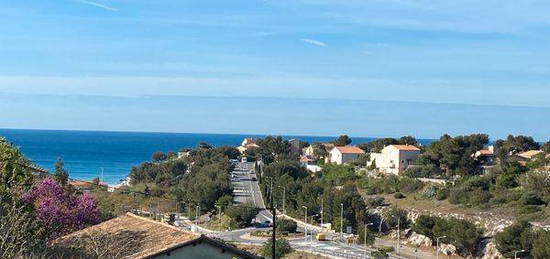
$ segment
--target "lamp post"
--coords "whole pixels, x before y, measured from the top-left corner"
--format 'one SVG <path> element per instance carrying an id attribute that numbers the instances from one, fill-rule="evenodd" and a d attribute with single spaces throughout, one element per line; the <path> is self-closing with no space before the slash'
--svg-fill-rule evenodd
<path id="1" fill-rule="evenodd" d="M 323 224 L 324 224 L 323 220 L 324 208 L 324 200 L 322 196 L 321 198 L 321 209 L 320 213 L 321 219 L 321 227 L 323 230 Z"/>
<path id="2" fill-rule="evenodd" d="M 305 209 L 304 222 L 304 242 L 307 242 L 307 207 L 305 206 L 301 206 Z"/>
<path id="3" fill-rule="evenodd" d="M 400 218 L 401 217 L 397 216 L 397 237 L 396 241 L 397 243 L 396 245 L 397 249 L 396 248 L 397 252 L 398 256 L 400 253 Z M 391 217 L 396 218 L 395 214 L 394 216 Z"/>
<path id="4" fill-rule="evenodd" d="M 286 197 L 285 199 L 286 193 L 286 187 L 282 186 L 284 187 L 279 186 L 279 188 L 283 188 L 283 215 L 284 213 L 286 216 L 285 203 Z"/>
<path id="5" fill-rule="evenodd" d="M 341 205 L 340 222 L 340 233 L 341 231 L 340 239 L 343 240 L 343 203 L 339 204 Z"/>
<path id="6" fill-rule="evenodd" d="M 518 251 L 514 251 L 514 259 L 517 259 L 517 253 L 522 253 L 526 251 L 524 250 L 520 250 Z"/>
<path id="7" fill-rule="evenodd" d="M 221 206 L 216 205 L 214 206 L 218 208 L 218 215 L 219 227 L 219 231 L 221 231 Z"/>
<path id="8" fill-rule="evenodd" d="M 364 257 L 367 258 L 367 227 L 371 225 L 373 225 L 372 221 L 371 223 L 365 224 L 364 229 Z"/>
<path id="9" fill-rule="evenodd" d="M 200 206 L 198 205 L 196 205 L 196 215 L 195 224 L 198 225 L 198 222 L 200 210 Z"/>
<path id="10" fill-rule="evenodd" d="M 442 237 L 437 237 L 436 240 L 436 258 L 438 259 L 439 257 L 439 239 L 444 238 L 446 238 L 446 236 L 440 236 Z"/>

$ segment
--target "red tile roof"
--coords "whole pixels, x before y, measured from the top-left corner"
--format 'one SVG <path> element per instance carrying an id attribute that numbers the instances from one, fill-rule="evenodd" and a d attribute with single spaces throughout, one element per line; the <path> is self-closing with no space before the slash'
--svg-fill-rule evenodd
<path id="1" fill-rule="evenodd" d="M 357 147 L 351 146 L 346 146 L 342 147 L 334 147 L 342 153 L 345 154 L 364 154 L 365 152 L 361 149 Z"/>
<path id="2" fill-rule="evenodd" d="M 487 149 L 482 149 L 480 150 L 479 151 L 480 155 L 492 155 L 495 153 L 491 150 Z"/>
<path id="3" fill-rule="evenodd" d="M 531 159 L 535 157 L 535 156 L 544 152 L 541 150 L 530 150 L 519 154 L 517 155 L 524 158 Z"/>
<path id="4" fill-rule="evenodd" d="M 392 146 L 398 149 L 398 150 L 405 151 L 419 151 L 421 150 L 417 147 L 412 145 L 390 145 Z"/>

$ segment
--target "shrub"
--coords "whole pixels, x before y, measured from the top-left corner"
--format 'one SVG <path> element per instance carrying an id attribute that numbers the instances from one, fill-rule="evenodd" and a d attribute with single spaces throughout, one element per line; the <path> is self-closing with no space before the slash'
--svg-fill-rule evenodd
<path id="1" fill-rule="evenodd" d="M 514 255 L 514 251 L 518 251 L 523 250 L 530 251 L 532 247 L 532 243 L 534 238 L 534 233 L 532 230 L 531 224 L 525 221 L 521 221 L 503 229 L 503 231 L 496 234 L 494 238 L 496 245 L 497 249 L 505 256 L 511 257 Z"/>
<path id="2" fill-rule="evenodd" d="M 286 219 L 281 219 L 276 222 L 277 232 L 282 233 L 282 232 L 291 233 L 296 233 L 297 228 L 297 224 L 294 221 Z"/>
<path id="3" fill-rule="evenodd" d="M 412 230 L 419 234 L 424 235 L 432 239 L 432 241 L 434 237 L 433 230 L 433 227 L 434 229 L 436 218 L 428 215 L 420 215 L 412 226 Z"/>
<path id="4" fill-rule="evenodd" d="M 366 205 L 369 207 L 379 207 L 385 205 L 385 198 L 383 197 L 378 196 L 373 198 L 368 198 L 366 201 Z"/>
<path id="5" fill-rule="evenodd" d="M 100 213 L 93 197 L 88 194 L 77 196 L 67 192 L 62 185 L 52 178 L 46 178 L 38 183 L 28 192 L 24 194 L 23 199 L 30 204 L 35 206 L 38 218 L 45 228 L 49 236 L 54 237 L 58 237 L 64 234 L 84 228 L 101 222 Z"/>
<path id="6" fill-rule="evenodd" d="M 445 188 L 440 188 L 442 189 L 437 189 L 435 196 L 435 199 L 438 200 L 444 200 L 448 198 L 449 194 L 449 190 Z"/>
<path id="7" fill-rule="evenodd" d="M 282 258 L 286 255 L 292 252 L 293 250 L 291 247 L 289 242 L 285 239 L 277 239 L 275 245 L 275 258 Z M 267 258 L 272 258 L 272 244 L 271 240 L 269 240 L 265 242 L 260 251 L 261 255 L 266 257 Z"/>
<path id="8" fill-rule="evenodd" d="M 519 200 L 520 204 L 525 205 L 541 205 L 545 204 L 544 202 L 536 193 L 532 192 L 526 192 L 522 194 L 520 199 Z"/>
<path id="9" fill-rule="evenodd" d="M 384 213 L 384 222 L 385 222 L 388 229 L 392 228 L 397 227 L 399 221 L 400 228 L 405 229 L 409 227 L 410 221 L 409 221 L 407 216 L 408 214 L 406 210 L 400 209 L 396 207 L 392 207 Z"/>
<path id="10" fill-rule="evenodd" d="M 356 240 L 357 244 L 365 244 L 365 236 L 367 245 L 373 245 L 375 241 L 375 237 L 373 233 L 367 227 L 366 229 L 364 223 L 363 225 L 359 227 L 358 239 Z"/>
<path id="11" fill-rule="evenodd" d="M 425 185 L 420 181 L 412 178 L 404 177 L 399 180 L 399 191 L 406 193 L 411 193 L 420 190 Z"/>
<path id="12" fill-rule="evenodd" d="M 447 236 L 443 241 L 450 243 L 457 247 L 460 253 L 467 256 L 472 255 L 475 251 L 479 242 L 481 239 L 483 231 L 471 222 L 464 220 L 454 218 L 446 219 L 443 218 L 425 215 L 420 215 L 411 228 L 418 233 L 427 236 L 433 240 L 437 237 Z"/>
<path id="13" fill-rule="evenodd" d="M 531 253 L 534 258 L 550 258 L 550 246 L 547 244 L 550 244 L 550 231 L 540 230 L 537 234 L 537 238 L 534 242 L 533 247 L 533 249 Z"/>
<path id="14" fill-rule="evenodd" d="M 253 219 L 254 219 L 258 212 L 258 208 L 244 207 L 234 206 L 232 207 L 228 207 L 226 210 L 227 215 L 233 219 L 234 219 L 238 226 L 241 227 L 247 227 L 251 225 Z"/>
<path id="15" fill-rule="evenodd" d="M 402 199 L 406 197 L 405 195 L 400 192 L 398 192 L 394 194 L 394 198 L 398 199 Z"/>
<path id="16" fill-rule="evenodd" d="M 535 213 L 541 211 L 541 208 L 539 206 L 533 205 L 525 205 L 519 209 L 519 214 L 530 214 Z"/>

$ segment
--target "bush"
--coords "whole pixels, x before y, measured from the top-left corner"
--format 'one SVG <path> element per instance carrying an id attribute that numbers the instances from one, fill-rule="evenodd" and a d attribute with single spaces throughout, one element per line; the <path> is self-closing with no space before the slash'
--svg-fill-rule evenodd
<path id="1" fill-rule="evenodd" d="M 496 234 L 494 238 L 497 248 L 504 256 L 511 257 L 514 255 L 514 251 L 518 251 L 523 250 L 530 251 L 532 247 L 532 243 L 534 238 L 534 233 L 532 230 L 531 224 L 525 221 L 521 221 L 503 229 L 503 231 Z"/>
<path id="2" fill-rule="evenodd" d="M 358 239 L 356 241 L 357 244 L 365 244 L 365 236 L 367 245 L 373 245 L 375 241 L 375 237 L 373 233 L 367 227 L 366 229 L 364 223 L 363 225 L 359 227 L 358 235 Z"/>
<path id="3" fill-rule="evenodd" d="M 519 214 L 530 214 L 535 213 L 541 211 L 541 208 L 539 206 L 533 205 L 525 205 L 519 209 Z"/>
<path id="4" fill-rule="evenodd" d="M 464 220 L 454 218 L 446 219 L 438 217 L 426 215 L 420 215 L 412 227 L 413 231 L 426 236 L 434 240 L 438 237 L 446 236 L 446 238 L 441 241 L 453 244 L 459 250 L 460 254 L 468 256 L 474 253 L 481 239 L 483 231 L 471 222 Z"/>
<path id="5" fill-rule="evenodd" d="M 417 233 L 423 235 L 427 236 L 433 240 L 434 238 L 433 229 L 435 225 L 436 218 L 428 215 L 420 215 L 412 226 L 412 230 Z"/>
<path id="6" fill-rule="evenodd" d="M 435 196 L 435 199 L 438 200 L 444 200 L 448 198 L 449 194 L 449 190 L 445 188 L 441 188 L 443 189 L 437 189 Z"/>
<path id="7" fill-rule="evenodd" d="M 533 247 L 533 249 L 531 253 L 534 258 L 550 258 L 550 231 L 540 230 L 537 234 L 537 238 L 534 242 Z"/>
<path id="8" fill-rule="evenodd" d="M 254 219 L 258 212 L 258 208 L 244 207 L 234 206 L 232 207 L 228 207 L 226 210 L 227 215 L 233 219 L 234 219 L 238 226 L 241 227 L 247 227 L 251 225 L 253 219 Z"/>
<path id="9" fill-rule="evenodd" d="M 436 218 L 434 228 L 433 230 L 434 236 L 447 236 L 444 240 L 456 246 L 459 251 L 461 255 L 469 256 L 474 254 L 481 239 L 483 231 L 474 224 L 466 220 L 451 218 L 450 219 Z"/>
<path id="10" fill-rule="evenodd" d="M 385 198 L 383 197 L 381 197 L 377 196 L 379 197 L 369 198 L 366 200 L 366 204 L 367 206 L 372 208 L 373 207 L 379 207 L 385 205 Z"/>
<path id="11" fill-rule="evenodd" d="M 526 192 L 522 194 L 520 199 L 519 200 L 520 204 L 523 205 L 541 205 L 545 204 L 544 202 L 536 193 L 532 192 Z"/>
<path id="12" fill-rule="evenodd" d="M 406 196 L 400 192 L 398 192 L 394 194 L 394 198 L 399 199 L 407 198 L 406 197 Z"/>
<path id="13" fill-rule="evenodd" d="M 282 220 L 278 220 L 276 223 L 277 232 L 280 233 L 284 232 L 289 233 L 296 233 L 297 227 L 297 223 L 294 221 L 286 219 L 280 219 Z"/>
<path id="14" fill-rule="evenodd" d="M 291 247 L 289 242 L 285 239 L 277 239 L 275 245 L 275 258 L 282 258 L 286 255 L 292 252 L 293 250 Z M 272 244 L 271 240 L 269 240 L 265 242 L 260 251 L 261 255 L 267 258 L 272 258 Z"/>
<path id="15" fill-rule="evenodd" d="M 386 223 L 386 227 L 389 229 L 396 227 L 397 227 L 399 221 L 399 224 L 401 229 L 405 229 L 409 227 L 410 222 L 407 217 L 408 213 L 406 210 L 400 209 L 396 207 L 392 207 L 384 213 L 384 222 Z"/>
<path id="16" fill-rule="evenodd" d="M 400 179 L 399 184 L 399 191 L 406 193 L 411 193 L 419 190 L 423 188 L 424 184 L 420 181 L 412 178 L 404 177 Z"/>

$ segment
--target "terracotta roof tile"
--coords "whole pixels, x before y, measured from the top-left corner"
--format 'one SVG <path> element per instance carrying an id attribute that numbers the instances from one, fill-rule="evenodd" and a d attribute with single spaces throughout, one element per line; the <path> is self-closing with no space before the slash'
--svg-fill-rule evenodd
<path id="1" fill-rule="evenodd" d="M 342 147 L 334 147 L 342 153 L 345 154 L 364 154 L 365 152 L 361 149 L 357 147 L 351 146 L 346 146 Z"/>
<path id="2" fill-rule="evenodd" d="M 413 145 L 390 145 L 392 146 L 398 149 L 398 150 L 407 151 L 419 151 L 421 150 L 417 147 Z"/>
<path id="3" fill-rule="evenodd" d="M 200 236 L 191 232 L 182 230 L 170 225 L 134 215 L 129 213 L 124 215 L 67 235 L 54 241 L 59 244 L 66 244 L 77 243 L 83 236 L 97 234 L 95 233 L 107 234 L 117 239 L 124 238 L 130 240 L 137 240 L 138 244 L 133 249 L 129 249 L 127 254 L 120 258 L 146 258 L 151 255 L 168 250 L 185 242 L 199 238 Z"/>

